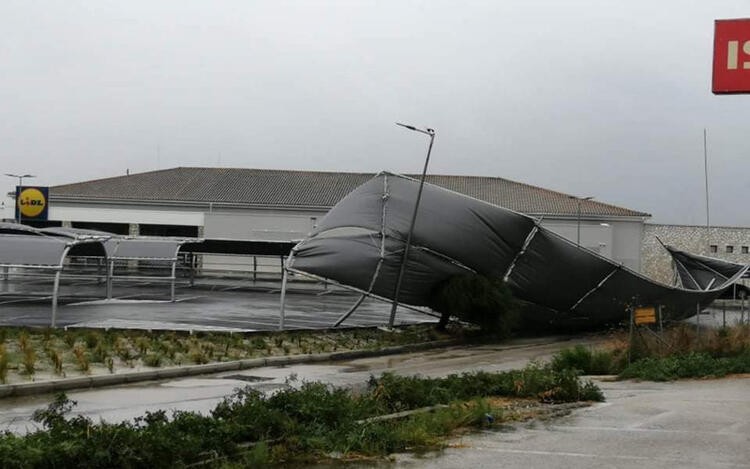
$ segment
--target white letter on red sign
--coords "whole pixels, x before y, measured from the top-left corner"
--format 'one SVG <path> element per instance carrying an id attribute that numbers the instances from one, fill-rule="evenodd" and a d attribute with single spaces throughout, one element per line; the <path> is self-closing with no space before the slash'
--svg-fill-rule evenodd
<path id="1" fill-rule="evenodd" d="M 739 41 L 729 41 L 727 44 L 727 69 L 731 70 L 735 70 L 738 68 L 739 56 Z M 745 54 L 750 55 L 750 41 L 746 41 L 743 45 L 742 49 Z M 750 69 L 750 61 L 743 61 L 743 69 Z"/>
<path id="2" fill-rule="evenodd" d="M 734 70 L 738 68 L 738 49 L 739 41 L 729 41 L 727 48 L 728 52 L 727 59 L 727 69 Z"/>

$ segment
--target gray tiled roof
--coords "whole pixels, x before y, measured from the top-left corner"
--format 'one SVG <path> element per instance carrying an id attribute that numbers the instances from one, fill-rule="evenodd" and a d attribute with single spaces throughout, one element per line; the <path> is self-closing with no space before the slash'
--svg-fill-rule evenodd
<path id="1" fill-rule="evenodd" d="M 374 173 L 354 173 L 228 168 L 210 168 L 181 167 L 50 187 L 51 200 L 81 199 L 86 200 L 176 202 L 182 201 L 224 203 L 276 207 L 331 207 L 353 189 L 373 177 Z M 573 215 L 577 214 L 577 201 L 566 194 L 501 178 L 472 176 L 428 175 L 427 182 L 482 200 L 528 214 Z M 643 217 L 649 214 L 595 201 L 582 201 L 581 214 L 590 215 Z"/>

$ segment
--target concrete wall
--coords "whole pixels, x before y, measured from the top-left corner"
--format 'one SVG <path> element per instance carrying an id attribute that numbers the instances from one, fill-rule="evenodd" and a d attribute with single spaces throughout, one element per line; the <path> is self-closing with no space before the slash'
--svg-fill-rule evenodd
<path id="1" fill-rule="evenodd" d="M 584 247 L 622 264 L 635 271 L 641 271 L 641 246 L 643 230 L 643 222 L 639 220 L 581 220 L 581 237 L 580 244 Z M 577 242 L 577 220 L 543 219 L 542 226 L 574 242 Z"/>
<path id="2" fill-rule="evenodd" d="M 707 234 L 706 226 L 646 224 L 644 230 L 644 236 L 641 255 L 643 263 L 643 273 L 656 280 L 671 284 L 674 277 L 670 256 L 657 240 L 657 236 L 663 242 L 678 249 L 693 253 L 745 264 L 750 263 L 750 228 L 742 227 L 711 227 Z M 732 253 L 727 252 L 728 245 L 732 247 Z M 712 252 L 710 246 L 715 246 L 716 252 Z M 743 254 L 743 246 L 749 252 Z"/>
<path id="3" fill-rule="evenodd" d="M 247 239 L 275 241 L 280 240 L 285 241 L 300 240 L 310 233 L 320 220 L 325 216 L 325 212 L 313 211 L 248 210 L 238 214 L 220 213 L 208 213 L 204 215 L 205 237 L 212 238 L 224 238 Z"/>

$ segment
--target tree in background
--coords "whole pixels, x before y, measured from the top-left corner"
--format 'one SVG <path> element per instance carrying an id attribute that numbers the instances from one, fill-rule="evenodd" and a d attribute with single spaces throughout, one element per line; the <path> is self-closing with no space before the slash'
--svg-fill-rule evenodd
<path id="1" fill-rule="evenodd" d="M 444 328 L 450 316 L 454 316 L 464 321 L 479 325 L 482 329 L 500 336 L 508 336 L 517 321 L 517 304 L 507 284 L 500 277 L 488 277 L 478 274 L 467 274 L 450 277 L 436 286 L 432 293 L 430 308 L 442 314 L 438 327 Z"/>

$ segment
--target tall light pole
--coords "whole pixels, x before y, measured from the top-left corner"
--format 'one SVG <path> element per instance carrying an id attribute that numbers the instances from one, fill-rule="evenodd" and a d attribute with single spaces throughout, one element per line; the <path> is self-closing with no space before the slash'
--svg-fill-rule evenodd
<path id="1" fill-rule="evenodd" d="M 703 132 L 704 154 L 704 163 L 705 185 L 706 213 L 706 239 L 707 243 L 706 250 L 707 255 L 711 255 L 710 246 L 711 243 L 710 238 L 710 229 L 709 206 L 709 189 L 708 168 L 707 159 L 708 155 L 707 144 L 707 130 L 705 127 Z"/>
<path id="2" fill-rule="evenodd" d="M 407 129 L 430 136 L 430 140 L 423 170 L 421 175 L 420 182 L 412 216 L 401 263 L 395 286 L 389 322 L 389 329 L 394 327 L 395 318 L 401 286 L 406 264 L 407 264 L 410 245 L 423 189 L 426 174 L 435 136 L 435 129 L 428 128 L 422 129 L 401 123 L 395 124 Z"/>
<path id="3" fill-rule="evenodd" d="M 29 174 L 18 175 L 18 174 L 5 173 L 5 176 L 16 178 L 18 178 L 18 187 L 21 188 L 23 187 L 23 178 L 32 178 L 36 176 Z M 18 195 L 18 191 L 17 191 L 15 204 L 17 216 L 16 217 L 16 222 L 20 224 L 20 220 L 21 216 L 20 208 L 18 206 L 19 201 L 17 199 Z"/>
<path id="4" fill-rule="evenodd" d="M 577 202 L 577 244 L 580 248 L 581 220 L 581 205 L 582 201 L 587 201 L 595 198 L 592 196 L 585 197 L 569 196 L 570 199 L 575 199 Z"/>

